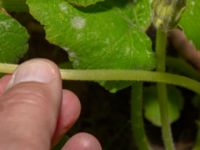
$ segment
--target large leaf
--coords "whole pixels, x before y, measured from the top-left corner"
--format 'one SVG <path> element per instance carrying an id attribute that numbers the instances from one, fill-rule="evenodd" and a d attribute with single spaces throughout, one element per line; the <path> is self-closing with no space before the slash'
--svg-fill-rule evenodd
<path id="1" fill-rule="evenodd" d="M 147 119 L 155 125 L 157 126 L 161 126 L 160 114 L 160 110 L 159 103 L 158 99 L 156 86 L 150 86 L 152 87 L 145 88 L 144 91 L 144 110 L 145 118 Z M 175 121 L 179 118 L 181 109 L 183 108 L 183 98 L 181 93 L 177 88 L 170 86 L 169 85 L 167 92 L 168 90 L 168 106 L 165 107 L 168 107 L 170 122 L 171 123 Z"/>
<path id="2" fill-rule="evenodd" d="M 0 62 L 17 62 L 25 53 L 28 47 L 28 43 L 27 45 L 28 39 L 28 35 L 24 27 L 21 26 L 17 21 L 7 14 L 0 8 Z"/>
<path id="3" fill-rule="evenodd" d="M 27 0 L 31 14 L 44 25 L 47 39 L 52 43 L 58 45 L 69 52 L 70 60 L 73 61 L 73 65 L 75 68 L 88 69 L 152 69 L 154 66 L 154 56 L 151 47 L 151 42 L 145 33 L 145 31 L 149 25 L 151 17 L 150 12 L 150 5 L 148 0 L 140 0 L 136 3 L 127 3 L 127 1 L 123 1 L 123 5 L 119 6 L 119 2 L 107 3 L 99 3 L 90 7 L 82 8 L 78 8 L 74 7 L 64 0 Z M 118 83 L 114 85 L 107 82 L 101 82 L 108 88 L 111 90 L 122 88 L 128 84 Z"/>
<path id="4" fill-rule="evenodd" d="M 181 20 L 180 21 L 180 25 L 183 29 L 185 33 L 189 40 L 191 40 L 198 49 L 200 49 L 200 28 L 199 30 L 200 24 L 200 20 L 199 22 L 200 14 L 200 1 L 198 0 L 187 0 L 187 6 L 185 11 L 183 15 Z"/>
<path id="5" fill-rule="evenodd" d="M 27 1 L 25 0 L 0 0 L 0 5 L 6 9 L 6 10 L 11 11 L 20 12 L 24 12 L 28 11 L 28 8 L 25 2 Z"/>
<path id="6" fill-rule="evenodd" d="M 96 2 L 101 2 L 105 0 L 66 0 L 69 2 L 78 6 L 88 6 L 94 4 L 98 3 Z"/>

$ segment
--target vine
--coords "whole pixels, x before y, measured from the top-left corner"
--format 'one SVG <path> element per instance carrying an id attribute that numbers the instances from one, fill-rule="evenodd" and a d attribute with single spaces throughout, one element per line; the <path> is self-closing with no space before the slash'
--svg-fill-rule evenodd
<path id="1" fill-rule="evenodd" d="M 169 106 L 168 105 L 167 88 L 165 84 L 161 83 L 157 83 L 158 97 L 160 108 L 161 119 L 162 127 L 162 132 L 164 143 L 166 150 L 174 150 L 173 140 L 172 138 L 170 125 L 168 107 L 165 106 Z M 159 28 L 158 28 L 156 36 L 156 45 L 157 67 L 157 71 L 165 72 L 166 60 L 166 51 L 167 37 L 167 33 L 161 29 Z"/>
<path id="2" fill-rule="evenodd" d="M 143 122 L 143 83 L 141 82 L 137 82 L 133 84 L 131 90 L 131 122 L 133 134 L 134 140 L 137 146 L 138 150 L 151 150 L 150 143 L 149 145 L 148 140 L 145 133 L 145 126 Z"/>
<path id="3" fill-rule="evenodd" d="M 28 34 L 25 28 L 6 11 L 25 12 L 31 14 L 44 28 L 48 42 L 57 46 L 68 52 L 72 64 L 75 69 L 60 69 L 61 76 L 63 80 L 96 81 L 137 81 L 131 82 L 127 85 L 117 85 L 116 82 L 109 82 L 109 86 L 103 85 L 106 89 L 113 88 L 120 89 L 126 86 L 132 86 L 131 97 L 131 123 L 135 142 L 140 150 L 147 150 L 151 149 L 146 136 L 143 120 L 143 82 L 156 82 L 161 116 L 163 141 L 166 150 L 175 150 L 171 131 L 168 110 L 168 97 L 166 84 L 172 84 L 186 88 L 200 94 L 200 75 L 198 71 L 180 58 L 175 58 L 166 55 L 167 35 L 170 30 L 176 27 L 179 23 L 183 28 L 186 35 L 194 44 L 198 48 L 200 48 L 198 35 L 199 29 L 198 19 L 200 4 L 197 0 L 191 0 L 187 2 L 187 8 L 186 13 L 182 14 L 186 7 L 186 0 L 153 0 L 151 4 L 146 0 L 139 1 L 132 3 L 128 1 L 114 1 L 110 2 L 102 0 L 68 0 L 50 1 L 46 0 L 42 1 L 38 0 L 1 0 L 0 5 L 0 21 L 2 21 L 0 26 L 2 30 L 0 36 L 2 43 L 0 49 L 5 50 L 0 56 L 3 62 L 9 62 L 16 63 L 25 54 L 28 47 Z M 151 46 L 151 42 L 145 32 L 152 22 L 157 30 L 156 37 L 156 59 Z M 0 63 L 0 73 L 13 73 L 18 66 L 14 64 Z M 173 74 L 166 72 L 166 66 L 172 69 Z M 197 138 L 196 150 L 199 146 L 199 135 Z M 155 69 L 155 60 L 156 62 L 156 71 L 145 71 Z M 185 75 L 174 74 L 175 71 Z M 108 69 L 95 69 L 97 68 L 110 68 Z M 79 68 L 90 68 L 84 70 Z M 119 70 L 114 68 L 122 68 Z"/>
<path id="4" fill-rule="evenodd" d="M 61 76 L 63 80 L 68 80 L 89 81 L 95 81 L 99 80 L 112 81 L 139 81 L 154 82 L 158 82 L 162 83 L 175 85 L 183 87 L 199 94 L 200 94 L 200 83 L 197 81 L 187 77 L 170 73 L 153 71 L 133 70 L 112 70 L 106 69 L 108 70 L 101 69 L 97 70 L 88 70 L 68 69 L 60 69 Z M 16 69 L 18 65 L 14 64 L 5 64 L 1 63 L 0 66 L 1 73 L 13 73 L 15 69 Z"/>

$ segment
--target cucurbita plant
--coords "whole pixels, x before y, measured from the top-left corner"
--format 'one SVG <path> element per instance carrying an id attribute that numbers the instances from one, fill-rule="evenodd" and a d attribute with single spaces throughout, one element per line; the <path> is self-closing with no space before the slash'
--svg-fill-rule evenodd
<path id="1" fill-rule="evenodd" d="M 24 56 L 28 49 L 28 42 L 29 36 L 26 28 L 21 25 L 16 19 L 12 17 L 11 12 L 22 12 L 29 13 L 44 27 L 45 37 L 48 42 L 57 46 L 67 51 L 72 67 L 71 69 L 61 69 L 62 79 L 67 80 L 94 81 L 97 82 L 110 92 L 114 93 L 131 85 L 131 121 L 134 139 L 139 150 L 148 150 L 152 149 L 145 133 L 145 125 L 143 121 L 143 116 L 153 124 L 162 128 L 162 135 L 164 146 L 166 150 L 175 150 L 170 124 L 179 118 L 181 110 L 184 109 L 184 98 L 180 89 L 174 86 L 180 86 L 192 91 L 197 95 L 200 94 L 200 74 L 198 70 L 183 59 L 166 52 L 168 41 L 168 35 L 176 28 L 182 31 L 191 42 L 197 56 L 199 55 L 200 44 L 200 25 L 199 18 L 200 2 L 196 0 L 102 0 L 0 0 L 0 73 L 12 73 L 17 66 L 19 59 Z M 147 35 L 147 31 L 152 25 L 156 33 L 156 39 L 154 40 Z M 142 83 L 151 82 L 157 83 L 152 86 L 147 86 Z M 199 141 L 197 139 L 194 149 L 197 150 Z M 174 68 L 175 71 L 168 72 L 170 67 Z"/>

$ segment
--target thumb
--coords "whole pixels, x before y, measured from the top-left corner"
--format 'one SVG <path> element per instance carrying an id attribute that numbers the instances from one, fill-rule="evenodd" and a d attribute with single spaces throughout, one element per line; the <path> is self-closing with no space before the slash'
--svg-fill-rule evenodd
<path id="1" fill-rule="evenodd" d="M 13 75 L 9 83 L 8 87 L 6 91 L 0 98 L 0 145 L 1 149 L 13 150 L 11 149 L 20 150 L 26 149 L 33 150 L 49 150 L 51 145 L 51 138 L 53 134 L 56 127 L 57 117 L 61 101 L 61 80 L 60 76 L 59 71 L 56 65 L 49 61 L 44 59 L 33 59 L 35 60 L 28 61 L 19 66 Z"/>

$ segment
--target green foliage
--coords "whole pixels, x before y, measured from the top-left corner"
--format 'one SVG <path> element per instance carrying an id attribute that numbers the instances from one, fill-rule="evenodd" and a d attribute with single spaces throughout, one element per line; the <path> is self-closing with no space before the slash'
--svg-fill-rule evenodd
<path id="1" fill-rule="evenodd" d="M 178 75 L 164 73 L 165 69 L 165 51 L 167 39 L 167 32 L 176 26 L 180 18 L 185 7 L 187 7 L 179 24 L 183 29 L 189 39 L 200 49 L 200 44 L 199 37 L 200 33 L 199 26 L 200 26 L 199 19 L 200 2 L 196 0 L 188 0 L 186 6 L 186 0 L 153 0 L 153 10 L 151 10 L 151 5 L 149 0 L 0 0 L 0 61 L 5 63 L 10 62 L 17 62 L 24 54 L 28 47 L 27 41 L 28 35 L 25 29 L 13 18 L 4 11 L 5 8 L 8 12 L 28 12 L 38 21 L 43 25 L 46 35 L 46 39 L 52 44 L 56 45 L 68 52 L 70 61 L 65 65 L 71 68 L 71 63 L 73 68 L 81 70 L 65 70 L 64 74 L 70 79 L 87 80 L 106 80 L 104 81 L 97 81 L 107 89 L 113 92 L 133 84 L 133 81 L 155 81 L 161 83 L 163 88 L 158 92 L 160 98 L 165 97 L 159 101 L 156 87 L 149 87 L 144 89 L 144 112 L 147 119 L 157 126 L 161 126 L 161 119 L 162 117 L 163 136 L 165 149 L 170 150 L 166 145 L 171 144 L 170 129 L 167 117 L 162 116 L 166 116 L 164 99 L 168 100 L 168 106 L 170 122 L 171 123 L 177 120 L 183 107 L 183 98 L 180 91 L 176 88 L 171 86 L 168 87 L 168 96 L 166 96 L 166 88 L 165 83 L 180 85 L 199 93 L 200 83 L 192 79 L 199 80 L 199 73 L 186 62 L 182 62 L 176 58 L 168 60 L 168 64 L 174 65 L 173 74 L 177 71 L 189 76 L 194 79 L 188 78 Z M 131 108 L 137 121 L 132 121 L 133 128 L 138 129 L 138 133 L 144 133 L 142 113 L 142 101 L 140 101 L 142 96 L 142 86 L 135 86 L 137 92 L 134 96 L 139 101 L 133 101 Z M 157 35 L 156 48 L 157 56 L 152 49 L 152 42 L 146 33 L 152 22 L 163 34 L 163 39 Z M 132 72 L 134 70 L 154 70 L 156 65 L 161 67 L 155 71 L 164 71 L 158 72 L 140 71 Z M 194 106 L 199 107 L 199 96 L 193 100 Z M 162 103 L 162 113 L 159 112 L 161 107 L 158 102 Z M 57 146 L 59 150 L 63 143 Z M 138 127 L 138 122 L 143 125 Z M 104 78 L 97 78 L 97 74 L 99 76 Z M 141 111 L 139 114 L 135 110 Z M 92 69 L 100 69 L 95 71 Z M 138 106 L 138 109 L 133 109 Z M 143 145 L 148 148 L 148 142 L 147 146 Z"/>
<path id="2" fill-rule="evenodd" d="M 200 23 L 199 19 L 200 17 L 200 1 L 198 0 L 188 0 L 187 3 L 187 7 L 183 15 L 181 20 L 180 21 L 180 25 L 183 29 L 185 33 L 189 40 L 191 40 L 195 46 L 199 49 L 200 49 L 200 29 L 199 31 Z"/>
<path id="3" fill-rule="evenodd" d="M 9 11 L 22 12 L 27 12 L 28 10 L 28 6 L 25 4 L 26 0 L 0 0 L 0 6 L 4 7 L 5 9 Z"/>
<path id="4" fill-rule="evenodd" d="M 133 3 L 124 3 L 124 7 L 119 7 L 109 3 L 98 4 L 91 7 L 79 8 L 74 7 L 64 0 L 27 0 L 32 15 L 45 26 L 46 38 L 51 42 L 61 47 L 65 50 L 68 51 L 70 59 L 73 63 L 74 68 L 85 69 L 153 69 L 155 60 L 154 55 L 151 49 L 151 42 L 145 32 L 150 23 L 150 5 L 148 0 L 140 0 L 137 4 Z M 105 82 L 101 82 L 101 84 L 112 90 L 124 88 L 127 84 L 120 83 L 112 84 Z M 130 81 L 127 85 L 131 85 Z"/>
<path id="5" fill-rule="evenodd" d="M 147 119 L 155 125 L 157 126 L 161 126 L 160 113 L 159 103 L 157 93 L 155 85 L 144 89 L 144 112 L 146 119 Z M 181 109 L 182 111 L 183 105 L 183 98 L 181 93 L 177 88 L 170 86 L 169 85 L 167 92 L 168 90 L 168 107 L 170 122 L 171 123 L 175 121 L 179 118 L 180 114 Z"/>
<path id="6" fill-rule="evenodd" d="M 16 63 L 25 53 L 28 48 L 28 35 L 24 27 L 23 27 L 14 19 L 6 13 L 5 13 L 3 9 L 0 8 L 0 61 L 3 62 L 14 62 Z"/>
<path id="7" fill-rule="evenodd" d="M 101 2 L 105 0 L 67 0 L 67 2 L 71 2 L 69 3 L 74 4 L 78 6 L 84 6 L 85 7 L 90 5 L 95 4 L 98 2 Z"/>

